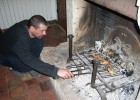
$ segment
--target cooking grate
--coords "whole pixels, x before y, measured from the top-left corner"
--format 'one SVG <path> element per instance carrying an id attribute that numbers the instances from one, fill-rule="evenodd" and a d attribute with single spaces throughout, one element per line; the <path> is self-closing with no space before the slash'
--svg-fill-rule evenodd
<path id="1" fill-rule="evenodd" d="M 105 97 L 106 93 L 108 93 L 114 91 L 117 89 L 123 88 L 123 87 L 127 86 L 131 87 L 129 91 L 134 92 L 134 87 L 133 86 L 132 84 L 139 82 L 140 82 L 140 79 L 138 75 L 133 73 L 134 69 L 134 63 L 130 61 L 124 61 L 124 64 L 118 64 L 119 61 L 123 61 L 123 59 L 119 54 L 115 53 L 115 56 L 111 57 L 112 56 L 105 55 L 105 53 L 97 47 L 97 44 L 94 49 L 94 47 L 86 49 L 76 53 L 72 56 L 72 61 L 69 66 L 66 67 L 71 70 L 75 76 L 89 74 L 93 75 L 92 74 L 93 69 L 93 65 L 92 61 L 96 60 L 98 60 L 91 55 L 95 54 L 99 54 L 105 58 L 111 59 L 110 60 L 110 64 L 112 67 L 113 73 L 109 72 L 106 68 L 106 65 L 102 64 L 98 64 L 97 68 L 96 77 L 97 75 L 95 82 L 94 88 L 96 88 L 101 96 L 103 98 L 107 98 Z M 130 64 L 131 66 L 131 70 L 129 74 L 128 73 L 126 70 L 127 70 L 127 66 Z M 90 85 L 93 83 L 90 83 L 86 85 Z M 109 49 L 113 51 L 115 50 Z M 136 88 L 135 90 L 138 91 Z"/>

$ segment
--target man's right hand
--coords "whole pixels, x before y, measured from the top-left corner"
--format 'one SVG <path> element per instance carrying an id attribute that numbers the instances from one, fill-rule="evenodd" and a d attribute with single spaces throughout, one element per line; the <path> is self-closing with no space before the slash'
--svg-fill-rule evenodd
<path id="1" fill-rule="evenodd" d="M 68 69 L 59 69 L 57 73 L 58 76 L 64 79 L 68 79 L 73 77 L 74 76 L 72 72 Z"/>

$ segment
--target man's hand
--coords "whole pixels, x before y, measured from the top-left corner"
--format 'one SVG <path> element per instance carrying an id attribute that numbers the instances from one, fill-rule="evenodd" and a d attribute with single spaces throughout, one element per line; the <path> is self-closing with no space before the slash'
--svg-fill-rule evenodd
<path id="1" fill-rule="evenodd" d="M 73 77 L 74 76 L 72 72 L 68 69 L 59 69 L 57 73 L 58 76 L 64 79 L 68 79 Z"/>

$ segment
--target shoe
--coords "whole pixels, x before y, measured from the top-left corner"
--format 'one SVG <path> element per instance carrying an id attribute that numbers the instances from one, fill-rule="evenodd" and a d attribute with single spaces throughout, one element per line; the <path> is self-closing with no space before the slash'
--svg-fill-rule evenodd
<path id="1" fill-rule="evenodd" d="M 15 76 L 20 77 L 24 76 L 25 73 L 16 71 L 15 70 L 11 70 L 11 71 Z"/>
<path id="2" fill-rule="evenodd" d="M 41 74 L 33 70 L 28 72 L 32 77 L 36 78 L 41 76 Z"/>

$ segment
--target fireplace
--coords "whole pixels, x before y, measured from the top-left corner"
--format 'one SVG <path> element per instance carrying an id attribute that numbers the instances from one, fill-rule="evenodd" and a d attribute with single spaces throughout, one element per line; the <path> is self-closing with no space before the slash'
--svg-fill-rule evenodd
<path id="1" fill-rule="evenodd" d="M 60 45 L 56 48 L 51 47 L 44 50 L 41 56 L 43 60 L 52 64 L 59 66 L 65 66 L 72 71 L 75 76 L 74 78 L 66 80 L 58 79 L 54 80 L 52 79 L 53 85 L 54 83 L 55 88 L 60 96 L 61 100 L 122 100 L 127 98 L 129 100 L 135 100 L 137 95 L 140 82 L 139 71 L 140 73 L 140 63 L 139 65 L 140 57 L 140 52 L 139 54 L 140 48 L 139 35 L 137 29 L 136 20 L 130 18 L 94 3 L 90 2 L 87 12 L 83 16 L 76 31 L 76 35 L 77 40 L 73 42 L 73 51 L 71 57 L 68 56 L 69 43 L 67 42 Z M 109 61 L 109 64 L 102 64 L 103 59 Z M 71 62 L 67 63 L 67 58 L 71 58 Z M 78 34 L 81 32 L 82 34 Z"/>
<path id="2" fill-rule="evenodd" d="M 101 8 L 95 5 L 95 6 L 93 5 L 92 7 L 94 15 L 94 17 L 93 24 L 94 22 L 93 28 L 94 32 L 93 33 L 94 35 L 93 40 L 97 41 L 100 40 L 100 41 L 103 40 L 109 45 L 109 44 L 113 44 L 117 42 L 119 42 L 119 46 L 118 47 L 128 56 L 134 56 L 132 57 L 137 58 L 139 57 L 140 43 L 140 37 L 138 33 L 139 33 L 137 29 L 138 29 L 137 25 L 136 20 L 131 19 L 127 17 L 117 13 L 105 8 Z"/>

